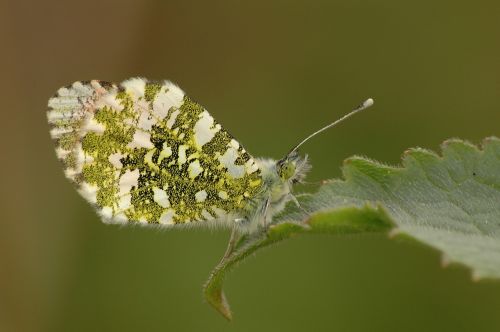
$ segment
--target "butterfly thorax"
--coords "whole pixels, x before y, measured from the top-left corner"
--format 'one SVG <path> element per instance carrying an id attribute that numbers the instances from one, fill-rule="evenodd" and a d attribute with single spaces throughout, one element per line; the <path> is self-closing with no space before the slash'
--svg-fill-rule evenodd
<path id="1" fill-rule="evenodd" d="M 243 222 L 239 223 L 242 231 L 251 232 L 260 227 L 264 227 L 272 222 L 273 216 L 284 210 L 287 203 L 294 198 L 292 191 L 294 184 L 301 182 L 310 168 L 307 158 L 301 158 L 296 153 L 291 156 L 288 156 L 281 160 L 277 161 L 272 159 L 256 158 L 255 160 L 261 172 L 262 180 L 262 188 L 258 195 L 251 201 L 243 211 Z"/>

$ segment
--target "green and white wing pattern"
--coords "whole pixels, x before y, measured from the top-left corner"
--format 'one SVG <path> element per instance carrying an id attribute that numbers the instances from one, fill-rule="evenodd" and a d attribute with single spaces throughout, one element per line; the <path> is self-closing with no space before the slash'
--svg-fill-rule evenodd
<path id="1" fill-rule="evenodd" d="M 254 160 L 232 136 L 222 128 L 204 108 L 187 97 L 181 89 L 169 81 L 158 83 L 139 78 L 134 78 L 117 85 L 100 81 L 76 82 L 70 86 L 62 88 L 49 101 L 48 121 L 51 126 L 51 136 L 55 140 L 57 157 L 63 161 L 66 176 L 76 183 L 82 196 L 95 205 L 105 222 L 133 222 L 156 223 L 168 225 L 183 224 L 199 224 L 226 218 L 239 214 L 259 193 L 263 187 L 261 171 Z"/>

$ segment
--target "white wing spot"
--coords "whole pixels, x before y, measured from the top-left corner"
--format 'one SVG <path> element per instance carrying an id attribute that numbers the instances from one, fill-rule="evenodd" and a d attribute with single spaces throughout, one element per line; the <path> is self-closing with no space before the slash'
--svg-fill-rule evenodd
<path id="1" fill-rule="evenodd" d="M 104 124 L 99 123 L 95 120 L 93 116 L 88 116 L 90 117 L 87 117 L 81 129 L 83 133 L 84 132 L 94 132 L 100 134 L 104 133 L 104 132 L 106 128 Z"/>
<path id="2" fill-rule="evenodd" d="M 249 159 L 245 164 L 246 173 L 249 174 L 253 173 L 259 169 L 257 165 L 253 159 Z"/>
<path id="3" fill-rule="evenodd" d="M 143 111 L 140 116 L 139 119 L 137 127 L 142 129 L 146 131 L 150 131 L 151 130 L 153 125 L 157 122 L 156 119 L 149 114 L 149 112 L 145 111 Z"/>
<path id="4" fill-rule="evenodd" d="M 154 196 L 153 198 L 155 202 L 161 206 L 161 207 L 166 208 L 170 207 L 170 203 L 168 199 L 168 197 L 165 190 L 160 189 L 156 187 L 154 187 L 153 190 Z"/>
<path id="5" fill-rule="evenodd" d="M 227 168 L 230 175 L 234 178 L 242 178 L 245 172 L 245 166 L 241 165 L 235 165 L 235 162 L 238 156 L 237 150 L 232 147 L 229 147 L 224 154 L 225 155 L 219 156 L 219 161 L 221 165 Z"/>
<path id="6" fill-rule="evenodd" d="M 123 213 L 119 213 L 117 214 L 113 217 L 114 221 L 124 223 L 129 221 L 128 217 Z"/>
<path id="7" fill-rule="evenodd" d="M 125 157 L 125 155 L 119 152 L 115 152 L 117 153 L 111 154 L 108 158 L 108 160 L 115 168 L 120 169 L 124 166 L 123 165 L 120 160 L 121 159 L 124 157 Z"/>
<path id="8" fill-rule="evenodd" d="M 239 143 L 234 139 L 233 138 L 230 142 L 230 146 L 234 148 L 236 150 L 238 150 L 239 146 Z"/>
<path id="9" fill-rule="evenodd" d="M 78 191 L 84 198 L 90 202 L 95 204 L 97 201 L 97 192 L 99 188 L 86 182 L 82 182 Z"/>
<path id="10" fill-rule="evenodd" d="M 141 78 L 132 78 L 122 83 L 122 85 L 125 89 L 128 92 L 137 98 L 137 97 L 141 97 L 144 96 L 145 88 L 146 84 L 146 80 L 145 80 Z"/>
<path id="11" fill-rule="evenodd" d="M 152 160 L 152 158 L 155 152 L 155 149 L 152 149 L 148 151 L 144 157 L 144 159 L 147 165 L 148 165 L 153 169 L 156 171 L 158 171 L 160 170 L 158 166 Z M 159 163 L 161 161 L 158 161 L 158 165 Z"/>
<path id="12" fill-rule="evenodd" d="M 195 194 L 195 198 L 197 202 L 204 202 L 207 196 L 207 192 L 205 190 L 201 190 L 203 191 L 200 191 Z"/>
<path id="13" fill-rule="evenodd" d="M 112 208 L 110 207 L 104 206 L 99 212 L 102 218 L 106 220 L 110 220 L 112 217 Z"/>
<path id="14" fill-rule="evenodd" d="M 169 118 L 166 123 L 167 128 L 170 129 L 171 129 L 174 124 L 177 117 L 180 112 L 180 111 L 176 109 L 176 110 L 172 112 L 171 116 Z"/>
<path id="15" fill-rule="evenodd" d="M 71 154 L 71 151 L 62 149 L 61 147 L 57 147 L 56 150 L 56 154 L 59 159 L 64 159 L 70 152 Z"/>
<path id="16" fill-rule="evenodd" d="M 171 147 L 167 146 L 167 144 L 165 141 L 163 144 L 163 148 L 159 155 L 158 160 L 158 164 L 160 164 L 162 160 L 171 156 L 172 155 L 172 151 Z"/>
<path id="17" fill-rule="evenodd" d="M 49 107 L 55 108 L 49 112 L 48 111 L 47 116 L 49 123 L 54 123 L 58 121 L 59 120 L 70 120 L 73 116 L 73 111 L 71 110 L 67 110 L 61 109 L 59 105 L 56 104 L 60 101 L 56 98 L 51 98 L 49 101 Z"/>
<path id="18" fill-rule="evenodd" d="M 201 166 L 199 161 L 197 160 L 195 160 L 189 164 L 188 170 L 190 178 L 192 179 L 196 178 L 199 174 L 203 172 L 203 168 Z"/>
<path id="19" fill-rule="evenodd" d="M 203 217 L 207 220 L 212 220 L 215 218 L 205 209 L 203 209 L 201 213 L 202 217 Z"/>
<path id="20" fill-rule="evenodd" d="M 57 139 L 58 138 L 64 134 L 70 133 L 74 132 L 74 129 L 70 128 L 58 127 L 54 127 L 56 128 L 51 129 L 50 134 L 53 139 Z"/>
<path id="21" fill-rule="evenodd" d="M 104 95 L 96 101 L 95 107 L 96 109 L 100 109 L 106 106 L 111 108 L 116 111 L 121 112 L 124 108 L 124 107 L 116 98 L 116 94 L 114 91 L 113 93 L 109 93 Z"/>
<path id="22" fill-rule="evenodd" d="M 132 148 L 145 148 L 150 149 L 154 147 L 154 146 L 151 141 L 151 137 L 149 133 L 144 131 L 138 130 L 136 130 L 133 137 L 132 142 L 128 143 L 127 147 Z"/>
<path id="23" fill-rule="evenodd" d="M 223 210 L 219 208 L 216 207 L 213 209 L 216 214 L 219 218 L 221 218 L 227 215 L 226 211 Z"/>
<path id="24" fill-rule="evenodd" d="M 131 204 L 131 196 L 130 194 L 126 194 L 126 195 L 121 196 L 119 202 L 118 201 L 118 206 L 119 210 L 125 210 L 129 208 L 130 208 Z"/>
<path id="25" fill-rule="evenodd" d="M 178 164 L 181 165 L 185 163 L 187 159 L 186 155 L 186 151 L 188 147 L 189 146 L 184 145 L 180 145 L 178 151 Z"/>
<path id="26" fill-rule="evenodd" d="M 205 144 L 211 141 L 215 134 L 222 128 L 219 126 L 213 126 L 214 122 L 213 118 L 207 111 L 203 111 L 200 115 L 199 119 L 196 123 L 194 127 L 194 136 L 196 144 L 201 148 Z"/>
<path id="27" fill-rule="evenodd" d="M 138 185 L 138 179 L 140 174 L 138 169 L 136 169 L 132 171 L 128 170 L 122 175 L 119 181 L 120 195 L 128 194 L 133 186 L 137 187 Z"/>
<path id="28" fill-rule="evenodd" d="M 159 220 L 159 223 L 162 224 L 170 225 L 174 224 L 173 219 L 175 213 L 172 209 L 168 209 L 162 214 Z"/>
<path id="29" fill-rule="evenodd" d="M 184 97 L 184 93 L 179 87 L 172 83 L 167 80 L 162 87 L 160 91 L 153 102 L 153 112 L 158 119 L 163 120 L 167 115 L 169 110 L 173 107 L 178 108 L 182 106 Z"/>
<path id="30" fill-rule="evenodd" d="M 82 84 L 82 82 L 78 81 L 77 81 L 72 84 L 72 87 L 78 96 L 84 95 L 85 96 L 91 96 L 94 92 L 93 88 L 87 84 Z"/>

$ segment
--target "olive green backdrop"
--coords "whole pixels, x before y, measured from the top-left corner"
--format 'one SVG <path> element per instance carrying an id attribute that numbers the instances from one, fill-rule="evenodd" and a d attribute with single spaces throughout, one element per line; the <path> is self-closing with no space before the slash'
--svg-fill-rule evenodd
<path id="1" fill-rule="evenodd" d="M 173 80 L 205 107 L 255 156 L 281 157 L 293 144 L 314 130 L 341 115 L 369 96 L 377 101 L 371 110 L 312 140 L 302 149 L 310 155 L 314 166 L 309 181 L 341 176 L 342 160 L 354 153 L 397 165 L 404 149 L 415 146 L 437 149 L 444 138 L 459 137 L 479 143 L 483 137 L 500 134 L 500 1 L 400 1 L 396 0 L 290 1 L 6 1 L 0 1 L 1 130 L 0 331 L 500 331 L 500 282 L 472 282 L 468 270 L 458 267 L 441 268 L 440 255 L 429 247 L 392 241 L 384 236 L 329 237 L 325 236 L 299 237 L 263 251 L 237 267 L 228 279 L 226 291 L 234 311 L 234 322 L 228 323 L 203 301 L 200 287 L 224 251 L 228 233 L 224 230 L 163 231 L 104 225 L 64 177 L 49 137 L 45 114 L 47 100 L 59 87 L 77 80 L 100 79 L 118 82 L 133 76 Z"/>

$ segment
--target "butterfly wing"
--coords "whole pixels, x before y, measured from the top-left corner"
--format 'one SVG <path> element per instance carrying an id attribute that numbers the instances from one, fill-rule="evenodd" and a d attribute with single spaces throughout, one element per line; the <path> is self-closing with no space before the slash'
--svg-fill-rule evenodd
<path id="1" fill-rule="evenodd" d="M 232 136 L 222 128 L 204 108 L 187 97 L 181 89 L 169 81 L 157 83 L 136 77 L 117 85 L 100 81 L 78 82 L 61 89 L 49 101 L 48 121 L 51 126 L 51 136 L 55 140 L 57 157 L 63 161 L 66 176 L 76 184 L 83 197 L 96 206 L 106 222 L 135 222 L 158 223 L 168 225 L 206 222 L 212 220 L 220 220 L 244 208 L 262 189 L 261 172 L 254 160 Z"/>

